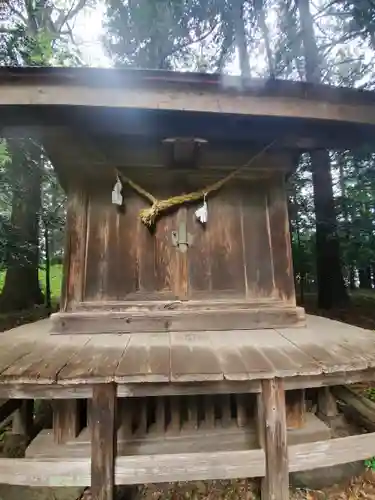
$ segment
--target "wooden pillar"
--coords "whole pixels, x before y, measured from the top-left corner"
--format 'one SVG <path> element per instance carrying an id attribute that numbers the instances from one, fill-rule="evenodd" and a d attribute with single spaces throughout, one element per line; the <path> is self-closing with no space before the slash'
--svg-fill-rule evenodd
<path id="1" fill-rule="evenodd" d="M 266 464 L 266 472 L 265 477 L 262 481 L 262 500 L 289 500 L 289 483 L 288 460 L 286 419 L 285 397 L 285 393 L 282 379 L 262 380 L 262 392 L 258 396 L 258 428 L 260 444 L 264 448 Z"/>
<path id="2" fill-rule="evenodd" d="M 34 400 L 27 399 L 22 401 L 21 406 L 15 413 L 13 417 L 12 426 L 12 433 L 16 435 L 22 436 L 27 442 L 31 437 L 33 426 Z"/>
<path id="3" fill-rule="evenodd" d="M 305 424 L 306 415 L 305 406 L 305 390 L 301 389 L 296 390 L 291 390 L 286 392 L 286 419 L 287 429 L 295 429 L 302 428 Z"/>
<path id="4" fill-rule="evenodd" d="M 115 468 L 116 446 L 117 442 L 116 433 L 116 384 L 98 384 L 93 387 L 93 393 L 91 411 L 91 491 L 93 500 L 114 500 L 115 490 Z"/>
<path id="5" fill-rule="evenodd" d="M 53 429 L 55 442 L 59 444 L 66 443 L 68 440 L 73 439 L 80 433 L 80 410 L 81 408 L 80 401 L 76 399 L 67 400 L 53 400 Z"/>
<path id="6" fill-rule="evenodd" d="M 333 395 L 330 387 L 322 387 L 318 389 L 317 399 L 318 407 L 318 415 L 322 417 L 322 419 L 327 420 L 331 420 L 337 416 L 337 402 L 335 396 Z"/>

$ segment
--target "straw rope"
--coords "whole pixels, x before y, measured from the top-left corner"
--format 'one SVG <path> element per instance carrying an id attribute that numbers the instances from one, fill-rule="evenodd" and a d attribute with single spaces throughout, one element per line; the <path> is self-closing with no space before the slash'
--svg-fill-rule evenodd
<path id="1" fill-rule="evenodd" d="M 152 228 L 157 218 L 164 212 L 176 206 L 201 200 L 208 196 L 210 194 L 217 191 L 221 188 L 237 175 L 239 172 L 248 167 L 258 158 L 274 145 L 277 140 L 274 140 L 261 150 L 247 162 L 230 173 L 227 176 L 212 184 L 207 186 L 201 190 L 171 197 L 163 200 L 159 200 L 150 193 L 129 178 L 125 176 L 116 168 L 116 173 L 122 184 L 127 184 L 139 194 L 145 198 L 151 203 L 151 207 L 140 210 L 140 219 L 148 228 Z"/>

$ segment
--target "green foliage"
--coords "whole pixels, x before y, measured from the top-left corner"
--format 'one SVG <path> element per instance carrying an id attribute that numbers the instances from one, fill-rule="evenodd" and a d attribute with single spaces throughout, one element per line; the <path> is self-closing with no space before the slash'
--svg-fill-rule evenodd
<path id="1" fill-rule="evenodd" d="M 375 457 L 373 457 L 366 460 L 365 461 L 365 467 L 373 471 L 375 471 Z"/>
<path id="2" fill-rule="evenodd" d="M 58 301 L 60 297 L 61 292 L 62 276 L 62 265 L 57 264 L 51 266 L 51 274 L 50 278 L 51 284 L 51 293 L 53 301 Z M 39 280 L 43 291 L 45 292 L 46 280 L 45 269 L 41 268 L 39 271 Z M 5 278 L 5 271 L 0 271 L 0 293 L 3 287 Z"/>
<path id="3" fill-rule="evenodd" d="M 365 395 L 366 393 L 366 397 L 372 401 L 375 401 L 375 387 L 370 387 L 372 388 L 367 389 Z"/>
<path id="4" fill-rule="evenodd" d="M 8 153 L 7 145 L 6 141 L 3 139 L 4 140 L 0 140 L 0 169 L 6 165 L 10 160 L 9 151 Z"/>

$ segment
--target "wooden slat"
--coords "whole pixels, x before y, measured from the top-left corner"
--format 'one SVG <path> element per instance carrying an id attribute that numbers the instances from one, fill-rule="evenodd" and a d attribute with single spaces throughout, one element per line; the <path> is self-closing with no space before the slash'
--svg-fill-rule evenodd
<path id="1" fill-rule="evenodd" d="M 332 393 L 331 389 L 328 387 L 323 387 L 318 389 L 318 410 L 319 414 L 326 418 L 333 418 L 337 416 L 338 411 L 336 397 Z"/>
<path id="2" fill-rule="evenodd" d="M 286 391 L 286 415 L 287 429 L 292 429 L 301 428 L 304 426 L 306 417 L 305 396 L 305 391 L 302 389 L 298 390 Z"/>
<path id="3" fill-rule="evenodd" d="M 337 464 L 341 464 L 364 460 L 373 456 L 375 448 L 375 432 L 369 434 L 357 435 L 312 443 L 308 443 L 290 446 L 288 451 L 289 463 L 289 471 L 292 472 L 303 470 L 310 470 L 323 467 L 330 467 Z"/>
<path id="4" fill-rule="evenodd" d="M 249 374 L 249 378 L 258 378 L 265 377 L 269 378 L 272 374 L 281 377 L 298 375 L 303 374 L 309 375 L 320 374 L 322 370 L 317 362 L 303 352 L 273 329 L 267 329 L 265 330 L 247 330 L 235 331 L 230 337 L 232 343 L 239 346 L 243 361 L 247 368 Z M 303 335 L 304 329 L 296 328 L 295 330 Z M 226 371 L 225 378 L 230 378 L 230 374 Z"/>
<path id="5" fill-rule="evenodd" d="M 91 336 L 82 335 L 82 338 L 78 336 L 71 336 L 54 337 L 50 336 L 45 338 L 43 342 L 39 342 L 35 343 L 32 350 L 3 372 L 0 378 L 5 382 L 9 382 L 16 381 L 20 383 L 32 383 L 34 382 L 42 384 L 54 383 L 57 377 L 57 373 L 64 367 L 73 356 L 78 354 L 88 342 Z"/>
<path id="6" fill-rule="evenodd" d="M 262 380 L 262 409 L 264 441 L 264 448 L 266 460 L 266 471 L 265 478 L 262 485 L 262 498 L 266 499 L 283 500 L 289 500 L 289 494 L 288 455 L 286 422 L 285 399 L 285 394 L 282 379 Z"/>
<path id="7" fill-rule="evenodd" d="M 332 320 L 317 316 L 308 316 L 307 322 L 308 328 L 316 333 L 316 338 L 319 342 L 323 341 L 333 345 L 338 345 L 349 352 L 353 360 L 360 364 L 366 363 L 369 368 L 375 367 L 375 336 L 373 331 L 361 328 L 341 322 Z"/>
<path id="8" fill-rule="evenodd" d="M 32 341 L 27 342 L 17 342 L 18 338 L 14 338 L 13 343 L 9 342 L 9 338 L 2 339 L 0 336 L 0 341 L 4 340 L 7 342 L 2 343 L 2 347 L 0 353 L 0 382 L 4 381 L 2 380 L 1 374 L 14 364 L 17 364 L 20 360 L 34 349 L 35 345 Z"/>
<path id="9" fill-rule="evenodd" d="M 210 337 L 206 332 L 192 333 L 188 334 L 180 332 L 170 334 L 171 344 L 171 380 L 176 381 L 198 381 L 223 380 L 222 367 L 211 342 Z"/>
<path id="10" fill-rule="evenodd" d="M 26 400 L 21 401 L 21 406 L 14 414 L 12 422 L 12 433 L 18 435 L 24 436 L 28 440 L 31 436 L 33 428 L 34 406 L 34 400 Z"/>
<path id="11" fill-rule="evenodd" d="M 271 243 L 267 217 L 266 201 L 266 191 L 264 183 L 260 182 L 251 187 L 247 196 L 243 196 L 242 217 L 242 226 L 244 245 L 245 269 L 247 285 L 246 289 L 248 297 L 270 297 L 275 288 L 273 272 Z"/>
<path id="12" fill-rule="evenodd" d="M 79 411 L 81 406 L 80 404 L 81 400 L 59 400 L 53 401 L 53 430 L 55 442 L 59 444 L 64 443 L 71 439 L 74 439 L 78 434 L 80 430 L 79 423 L 80 418 Z"/>
<path id="13" fill-rule="evenodd" d="M 67 220 L 67 236 L 68 240 L 67 245 L 67 254 L 65 258 L 64 267 L 64 284 L 62 292 L 62 309 L 67 310 L 74 304 L 83 300 L 85 273 L 85 261 L 87 217 L 88 203 L 87 194 L 77 190 L 75 191 L 71 190 L 68 195 Z"/>
<path id="14" fill-rule="evenodd" d="M 226 332 L 207 332 L 217 358 L 223 371 L 223 375 L 226 380 L 246 380 L 254 378 L 268 378 L 274 376 L 275 372 L 274 366 L 256 349 L 252 347 L 253 339 L 253 334 L 248 331 L 228 331 Z"/>
<path id="15" fill-rule="evenodd" d="M 278 179 L 273 180 L 268 186 L 267 201 L 267 208 L 271 239 L 271 244 L 273 256 L 272 260 L 274 273 L 275 289 L 278 296 L 287 302 L 291 303 L 295 303 L 295 291 L 291 247 L 291 241 L 289 231 L 289 223 L 287 199 L 287 190 L 284 184 L 284 175 L 280 175 Z"/>
<path id="16" fill-rule="evenodd" d="M 110 335 L 92 336 L 82 349 L 72 357 L 58 374 L 58 382 L 62 384 L 73 381 L 77 383 L 91 383 L 110 382 L 114 380 L 114 375 L 131 337 L 127 334 L 108 334 Z"/>
<path id="17" fill-rule="evenodd" d="M 114 489 L 115 479 L 116 436 L 115 423 L 116 401 L 116 389 L 115 384 L 100 384 L 93 387 L 91 434 L 91 491 L 93 500 L 114 500 L 115 488 Z"/>
<path id="18" fill-rule="evenodd" d="M 241 296 L 245 296 L 244 252 L 242 241 L 242 234 L 240 210 L 240 205 L 239 200 L 242 198 L 234 188 L 235 183 L 228 186 L 217 197 L 213 197 L 208 201 L 210 222 L 207 226 L 210 261 L 211 281 L 212 291 L 216 292 L 233 290 Z"/>
<path id="19" fill-rule="evenodd" d="M 340 371 L 347 371 L 367 369 L 368 365 L 365 359 L 349 351 L 346 347 L 342 347 L 337 341 L 330 340 L 329 335 L 329 326 L 328 324 L 326 330 L 320 331 L 317 329 L 308 327 L 303 330 L 303 335 L 298 335 L 298 332 L 292 328 L 285 328 L 277 330 L 282 336 L 297 347 L 307 355 L 317 361 L 321 367 L 323 373 L 330 373 Z"/>
<path id="20" fill-rule="evenodd" d="M 154 334 L 137 334 L 131 335 L 128 346 L 115 371 L 115 381 L 118 383 L 131 382 L 169 382 L 170 378 L 170 339 L 168 333 Z"/>
<path id="21" fill-rule="evenodd" d="M 134 484 L 194 480 L 262 477 L 265 473 L 265 459 L 263 450 L 247 450 L 209 453 L 197 453 L 182 455 L 162 455 L 116 458 L 115 484 Z M 91 478 L 89 458 L 69 460 L 54 459 L 46 460 L 0 458 L 0 483 L 15 485 L 48 486 L 89 486 Z M 289 472 L 325 467 L 362 460 L 373 456 L 375 447 L 375 433 L 367 434 L 289 446 L 288 452 L 289 462 Z"/>
<path id="22" fill-rule="evenodd" d="M 243 394 L 236 394 L 235 397 L 236 401 L 237 415 L 237 423 L 238 427 L 244 427 L 247 425 L 248 419 L 246 409 L 246 399 L 250 396 Z"/>

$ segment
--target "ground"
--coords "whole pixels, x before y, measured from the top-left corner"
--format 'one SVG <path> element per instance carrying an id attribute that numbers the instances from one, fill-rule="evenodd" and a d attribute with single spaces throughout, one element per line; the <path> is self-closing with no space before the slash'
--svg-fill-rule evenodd
<path id="1" fill-rule="evenodd" d="M 160 485 L 151 485 L 140 488 L 139 498 L 145 500 L 255 500 L 259 498 L 259 482 L 251 480 L 241 480 L 239 481 L 214 481 Z M 326 489 L 317 491 L 301 489 L 291 489 L 290 496 L 291 500 L 365 500 L 375 500 L 375 472 L 369 471 L 345 484 L 336 485 Z M 304 305 L 308 313 L 320 315 L 339 320 L 365 328 L 375 330 L 375 292 L 358 292 L 353 294 L 350 306 L 344 309 L 339 309 L 327 312 L 318 310 L 315 305 L 315 297 L 311 295 L 307 297 Z M 5 485 L 0 485 L 0 500 L 74 500 L 80 497 L 82 492 L 76 489 L 66 488 L 55 489 L 12 487 Z M 45 308 L 41 307 L 23 313 L 0 315 L 0 331 L 44 317 L 46 313 Z M 51 271 L 51 284 L 53 298 L 56 304 L 59 295 L 61 280 L 61 266 L 54 266 Z M 370 397 L 375 399 L 375 390 L 369 384 L 358 388 Z M 91 500 L 89 490 L 83 494 L 84 500 Z M 42 272 L 40 279 L 43 285 L 44 276 Z M 2 277 L 0 273 L 0 290 L 2 282 Z"/>

